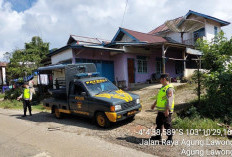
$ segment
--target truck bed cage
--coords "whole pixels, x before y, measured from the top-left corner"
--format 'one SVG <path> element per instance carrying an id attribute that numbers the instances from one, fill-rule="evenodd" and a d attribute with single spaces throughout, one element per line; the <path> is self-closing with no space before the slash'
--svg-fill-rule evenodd
<path id="1" fill-rule="evenodd" d="M 41 71 L 51 71 L 60 69 L 64 69 L 65 71 L 65 79 L 64 79 L 66 87 L 66 94 L 68 95 L 69 88 L 69 84 L 73 79 L 82 77 L 91 77 L 96 76 L 100 74 L 97 72 L 95 64 L 91 63 L 80 63 L 76 64 L 62 64 L 54 65 L 43 67 L 38 68 L 39 75 Z M 90 75 L 91 73 L 91 76 Z"/>

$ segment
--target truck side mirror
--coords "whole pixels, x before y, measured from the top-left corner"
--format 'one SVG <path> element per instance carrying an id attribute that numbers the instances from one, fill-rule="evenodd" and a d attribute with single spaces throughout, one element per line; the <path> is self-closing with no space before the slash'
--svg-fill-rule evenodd
<path id="1" fill-rule="evenodd" d="M 87 95 L 86 92 L 81 92 L 81 96 L 86 96 Z"/>

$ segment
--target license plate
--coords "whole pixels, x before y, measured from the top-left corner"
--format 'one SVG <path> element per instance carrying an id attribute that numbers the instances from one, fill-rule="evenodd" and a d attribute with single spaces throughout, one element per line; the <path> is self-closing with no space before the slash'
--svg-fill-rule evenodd
<path id="1" fill-rule="evenodd" d="M 126 114 L 129 115 L 127 116 L 132 115 L 136 113 L 136 110 L 132 110 L 134 111 L 130 111 Z"/>

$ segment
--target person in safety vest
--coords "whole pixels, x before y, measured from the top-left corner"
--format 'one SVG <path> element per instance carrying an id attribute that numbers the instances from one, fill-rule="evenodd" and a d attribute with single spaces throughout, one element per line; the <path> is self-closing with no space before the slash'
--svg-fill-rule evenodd
<path id="1" fill-rule="evenodd" d="M 23 99 L 23 103 L 24 115 L 21 117 L 26 117 L 27 108 L 29 109 L 29 113 L 31 117 L 32 116 L 31 109 L 31 105 L 30 103 L 32 99 L 32 94 L 29 88 L 29 87 L 28 83 L 25 83 L 24 85 L 24 89 L 22 94 L 16 99 L 18 100 Z"/>
<path id="2" fill-rule="evenodd" d="M 168 137 L 166 141 L 167 142 L 172 142 L 173 132 L 172 130 L 171 117 L 174 110 L 174 89 L 173 85 L 169 83 L 169 79 L 170 79 L 168 74 L 161 74 L 160 82 L 162 85 L 162 86 L 158 93 L 157 98 L 153 105 L 151 107 L 152 111 L 156 106 L 156 109 L 158 112 L 156 119 L 156 126 L 157 124 L 156 131 L 156 136 L 152 136 L 151 139 L 152 140 L 161 140 L 162 131 L 163 126 L 164 126 L 166 134 Z"/>

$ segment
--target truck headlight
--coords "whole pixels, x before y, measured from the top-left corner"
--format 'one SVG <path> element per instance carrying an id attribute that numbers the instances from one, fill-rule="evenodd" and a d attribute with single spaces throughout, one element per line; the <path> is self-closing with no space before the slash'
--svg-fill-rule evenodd
<path id="1" fill-rule="evenodd" d="M 140 103 L 140 99 L 136 99 L 136 104 L 139 104 Z"/>
<path id="2" fill-rule="evenodd" d="M 115 111 L 121 110 L 121 105 L 115 105 Z"/>

